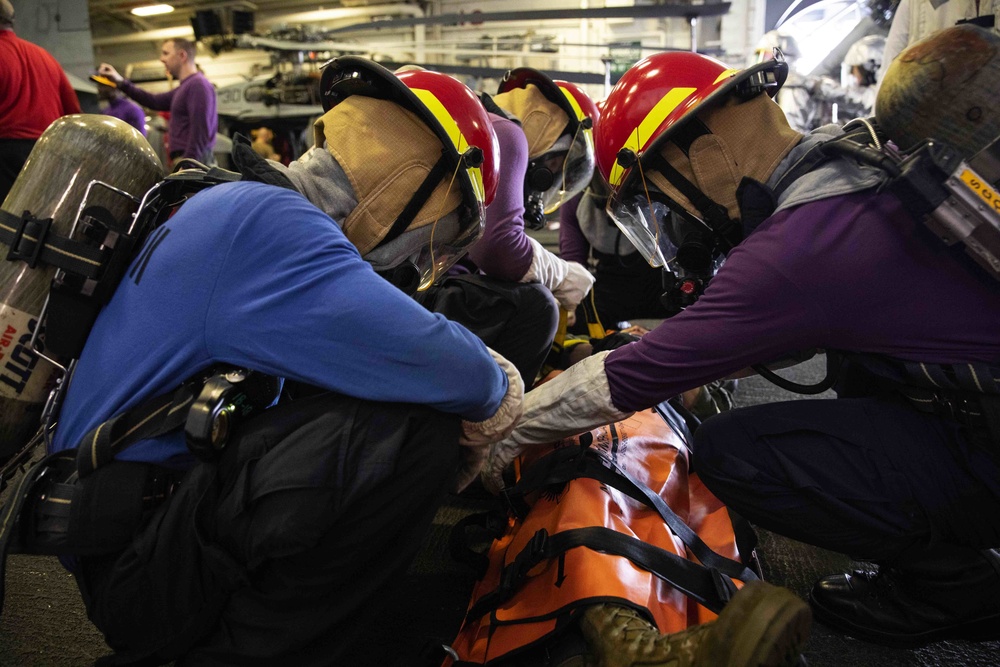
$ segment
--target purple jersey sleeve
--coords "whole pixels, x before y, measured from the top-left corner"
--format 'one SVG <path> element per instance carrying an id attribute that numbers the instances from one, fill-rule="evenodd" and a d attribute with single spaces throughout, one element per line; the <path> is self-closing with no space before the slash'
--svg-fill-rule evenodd
<path id="1" fill-rule="evenodd" d="M 159 111 L 169 111 L 171 107 L 171 103 L 178 90 L 177 88 L 163 93 L 151 93 L 137 86 L 130 81 L 126 79 L 121 81 L 118 86 L 121 91 L 144 107 Z"/>
<path id="2" fill-rule="evenodd" d="M 693 306 L 667 320 L 637 342 L 612 351 L 605 363 L 613 403 L 621 410 L 639 410 L 754 364 L 777 360 L 798 350 L 830 349 L 889 355 L 900 359 L 936 363 L 994 362 L 1000 358 L 1000 309 L 995 285 L 969 268 L 905 212 L 893 195 L 863 192 L 810 203 L 775 214 L 732 252 L 701 298 Z"/>
<path id="3" fill-rule="evenodd" d="M 559 245 L 560 257 L 568 261 L 573 261 L 586 265 L 590 249 L 590 245 L 581 230 L 577 216 L 577 209 L 583 195 L 578 194 L 560 207 Z"/>
<path id="4" fill-rule="evenodd" d="M 524 229 L 524 211 L 523 190 L 528 161 L 528 146 L 524 133 L 515 123 L 502 117 L 490 114 L 500 147 L 500 180 L 495 198 L 487 209 L 485 227 L 483 235 L 468 252 L 469 257 L 484 274 L 498 278 L 518 282 L 525 274 L 531 265 L 533 251 Z"/>

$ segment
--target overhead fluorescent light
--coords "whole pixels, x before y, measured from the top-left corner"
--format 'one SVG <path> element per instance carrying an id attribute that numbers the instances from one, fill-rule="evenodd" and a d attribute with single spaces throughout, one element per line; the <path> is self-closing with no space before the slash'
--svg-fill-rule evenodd
<path id="1" fill-rule="evenodd" d="M 174 11 L 174 7 L 167 4 L 156 4 L 141 6 L 131 9 L 131 14 L 142 17 L 165 14 L 170 13 Z"/>

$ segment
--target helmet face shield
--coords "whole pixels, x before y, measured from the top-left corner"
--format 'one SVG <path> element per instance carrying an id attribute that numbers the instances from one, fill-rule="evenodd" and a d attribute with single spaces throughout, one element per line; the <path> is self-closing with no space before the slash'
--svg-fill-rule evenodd
<path id="1" fill-rule="evenodd" d="M 664 267 L 676 257 L 677 246 L 674 240 L 675 234 L 672 225 L 671 209 L 663 202 L 650 200 L 644 193 L 635 192 L 624 197 L 618 194 L 611 194 L 606 211 L 622 232 L 652 267 Z"/>
<path id="2" fill-rule="evenodd" d="M 485 209 L 481 198 L 471 199 L 463 198 L 463 204 L 451 214 L 440 215 L 432 224 L 421 229 L 429 229 L 429 235 L 425 243 L 420 246 L 415 261 L 420 277 L 418 290 L 422 291 L 427 289 L 467 252 L 469 248 L 482 234 L 485 222 Z M 464 165 L 457 165 L 456 171 L 449 180 L 449 188 L 457 188 L 463 182 L 457 169 L 464 169 Z"/>
<path id="3" fill-rule="evenodd" d="M 608 201 L 607 212 L 623 233 L 652 266 L 666 268 L 676 273 L 678 269 L 694 274 L 710 273 L 714 264 L 722 254 L 715 234 L 705 222 L 694 216 L 657 191 L 651 197 L 645 188 L 641 191 L 631 189 L 612 194 Z"/>
<path id="4" fill-rule="evenodd" d="M 595 168 L 595 154 L 592 130 L 581 123 L 577 128 L 568 150 L 549 153 L 538 159 L 561 158 L 561 167 L 553 171 L 557 176 L 553 184 L 543 195 L 544 212 L 548 214 L 554 212 L 564 203 L 586 188 Z"/>

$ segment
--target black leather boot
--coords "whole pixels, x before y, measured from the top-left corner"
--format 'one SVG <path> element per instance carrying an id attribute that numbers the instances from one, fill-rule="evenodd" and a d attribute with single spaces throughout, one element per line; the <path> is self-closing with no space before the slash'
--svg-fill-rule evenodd
<path id="1" fill-rule="evenodd" d="M 816 620 L 857 638 L 889 646 L 911 648 L 946 639 L 964 639 L 976 641 L 1000 639 L 1000 554 L 995 550 L 978 551 L 953 547 L 936 547 L 905 554 L 891 565 L 882 565 L 875 571 L 857 571 L 825 577 L 816 583 L 809 596 Z"/>

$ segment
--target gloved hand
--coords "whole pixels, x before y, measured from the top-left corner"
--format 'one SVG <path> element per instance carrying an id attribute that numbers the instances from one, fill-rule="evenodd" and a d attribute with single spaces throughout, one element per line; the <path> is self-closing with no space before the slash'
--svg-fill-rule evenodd
<path id="1" fill-rule="evenodd" d="M 540 282 L 548 288 L 564 310 L 572 313 L 590 290 L 596 278 L 580 263 L 565 261 L 547 250 L 535 239 L 528 237 L 533 249 L 532 263 L 520 282 Z"/>
<path id="2" fill-rule="evenodd" d="M 117 83 L 121 83 L 124 79 L 111 64 L 101 63 L 97 71 L 98 74 L 107 78 Z"/>
<path id="3" fill-rule="evenodd" d="M 504 357 L 491 349 L 487 348 L 499 367 L 504 371 L 508 379 L 508 389 L 499 407 L 492 417 L 480 422 L 462 421 L 462 432 L 459 439 L 461 464 L 454 490 L 457 493 L 462 491 L 475 479 L 487 458 L 489 446 L 509 435 L 522 415 L 523 409 L 524 384 L 516 367 Z"/>
<path id="4" fill-rule="evenodd" d="M 594 275 L 582 265 L 576 262 L 567 262 L 567 275 L 562 282 L 551 291 L 562 308 L 572 313 L 583 300 L 593 287 L 595 280 Z"/>
<path id="5" fill-rule="evenodd" d="M 633 413 L 619 411 L 611 401 L 609 385 L 604 370 L 604 361 L 610 350 L 585 358 L 551 380 L 530 391 L 525 397 L 523 417 L 509 436 L 490 447 L 488 459 L 480 474 L 485 488 L 496 495 L 503 488 L 502 473 L 510 463 L 530 446 L 554 442 L 627 417 Z"/>

